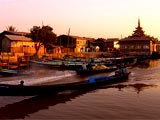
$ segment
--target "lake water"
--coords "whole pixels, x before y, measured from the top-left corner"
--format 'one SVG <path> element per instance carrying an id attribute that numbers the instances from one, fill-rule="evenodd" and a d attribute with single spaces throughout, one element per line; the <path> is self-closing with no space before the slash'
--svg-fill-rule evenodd
<path id="1" fill-rule="evenodd" d="M 149 61 L 146 61 L 129 68 L 128 69 L 132 72 L 126 82 L 114 84 L 109 86 L 103 86 L 98 89 L 90 91 L 76 91 L 61 93 L 55 96 L 45 97 L 32 96 L 10 97 L 6 96 L 4 97 L 0 96 L 0 119 L 57 119 L 89 119 L 87 120 L 96 119 L 137 119 L 159 119 L 160 117 L 160 70 L 160 60 L 153 60 Z M 88 79 L 90 76 L 81 77 L 77 75 L 74 71 L 60 71 L 52 69 L 42 68 L 37 68 L 34 66 L 29 70 L 32 74 L 30 75 L 11 77 L 0 78 L 0 83 L 18 84 L 20 80 L 24 80 L 26 85 L 35 84 L 49 84 L 62 82 L 79 81 L 84 79 Z M 102 73 L 94 76 L 109 74 L 109 75 L 114 73 Z"/>

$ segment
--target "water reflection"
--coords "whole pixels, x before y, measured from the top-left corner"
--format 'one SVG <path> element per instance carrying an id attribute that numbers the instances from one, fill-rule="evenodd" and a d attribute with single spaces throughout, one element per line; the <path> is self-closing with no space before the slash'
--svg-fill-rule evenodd
<path id="1" fill-rule="evenodd" d="M 121 89 L 128 88 L 133 88 L 137 94 L 138 94 L 144 90 L 147 89 L 155 87 L 154 88 L 158 87 L 158 85 L 151 84 L 137 83 L 135 84 L 130 84 L 126 85 L 120 84 L 113 87 L 120 89 L 118 90 L 121 91 L 123 90 Z"/>
<path id="2" fill-rule="evenodd" d="M 68 91 L 68 94 L 67 92 L 59 94 L 55 96 L 36 96 L 29 99 L 26 99 L 22 101 L 16 103 L 10 104 L 0 108 L 0 119 L 23 119 L 30 114 L 32 114 L 39 111 L 39 110 L 48 109 L 50 105 L 51 106 L 54 106 L 60 103 L 65 103 L 74 99 L 77 97 L 82 95 L 90 91 L 86 90 L 88 91 L 84 90 L 85 91 L 81 90 L 82 91 L 76 90 L 78 91 Z M 93 90 L 89 90 L 92 91 L 93 93 Z"/>
<path id="3" fill-rule="evenodd" d="M 22 101 L 12 104 L 7 105 L 4 107 L 0 108 L 0 119 L 23 119 L 30 114 L 37 112 L 40 110 L 47 109 L 50 107 L 48 106 L 53 106 L 60 103 L 67 103 L 65 102 L 70 101 L 75 98 L 84 94 L 89 91 L 70 91 L 67 93 L 62 93 L 55 96 L 36 96 L 26 100 L 26 99 Z"/>
<path id="4" fill-rule="evenodd" d="M 159 60 L 151 60 L 147 59 L 149 60 L 145 60 L 137 62 L 133 65 L 131 66 L 134 67 L 145 68 L 143 69 L 147 68 L 152 67 L 150 68 L 155 67 L 157 67 L 159 64 Z"/>
<path id="5" fill-rule="evenodd" d="M 82 95 L 91 92 L 96 92 L 96 90 L 95 89 L 91 89 L 89 90 L 84 90 L 70 91 L 66 92 L 53 96 L 36 96 L 29 99 L 26 99 L 22 101 L 15 103 L 7 105 L 4 107 L 0 108 L 0 119 L 23 119 L 30 114 L 32 114 L 39 111 L 39 110 L 48 109 L 50 105 L 51 106 L 54 106 L 60 103 L 65 103 L 68 101 L 69 101 L 73 100 Z M 116 88 L 120 91 L 122 91 L 122 89 L 131 88 L 135 89 L 135 92 L 138 94 L 144 90 L 144 89 L 148 89 L 152 87 L 157 87 L 157 85 L 138 84 L 130 84 L 126 85 L 122 84 L 116 84 L 118 85 L 109 86 L 105 86 L 98 89 Z"/>

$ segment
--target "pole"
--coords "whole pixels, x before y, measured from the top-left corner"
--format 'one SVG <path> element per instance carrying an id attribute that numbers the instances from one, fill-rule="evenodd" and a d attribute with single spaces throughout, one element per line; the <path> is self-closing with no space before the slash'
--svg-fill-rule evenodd
<path id="1" fill-rule="evenodd" d="M 69 27 L 68 33 L 67 46 L 67 54 L 69 51 L 69 37 L 70 33 L 70 29 Z"/>

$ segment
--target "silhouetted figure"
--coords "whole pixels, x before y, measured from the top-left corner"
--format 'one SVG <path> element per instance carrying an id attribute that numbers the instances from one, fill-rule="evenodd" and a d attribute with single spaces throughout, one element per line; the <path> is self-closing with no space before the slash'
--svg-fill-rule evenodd
<path id="1" fill-rule="evenodd" d="M 22 79 L 20 82 L 21 87 L 22 86 L 24 85 L 24 81 Z"/>

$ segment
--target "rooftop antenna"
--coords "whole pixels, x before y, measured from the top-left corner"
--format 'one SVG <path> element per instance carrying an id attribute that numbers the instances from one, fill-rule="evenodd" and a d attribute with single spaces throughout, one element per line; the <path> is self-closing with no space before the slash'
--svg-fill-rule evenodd
<path id="1" fill-rule="evenodd" d="M 121 40 L 123 37 L 121 33 L 121 35 Z"/>
<path id="2" fill-rule="evenodd" d="M 70 33 L 70 29 L 69 27 L 68 34 L 68 39 L 67 48 L 69 45 L 69 37 Z"/>
<path id="3" fill-rule="evenodd" d="M 68 31 L 68 37 L 70 33 L 70 27 Z"/>
<path id="4" fill-rule="evenodd" d="M 42 28 L 44 25 L 42 20 L 42 22 Z"/>
<path id="5" fill-rule="evenodd" d="M 140 28 L 140 18 L 138 18 L 138 25 Z"/>

